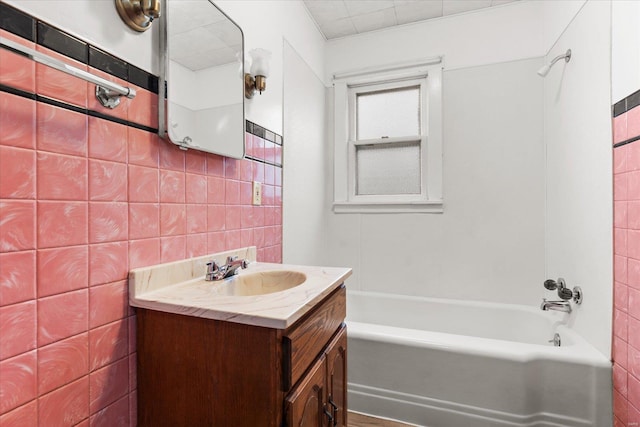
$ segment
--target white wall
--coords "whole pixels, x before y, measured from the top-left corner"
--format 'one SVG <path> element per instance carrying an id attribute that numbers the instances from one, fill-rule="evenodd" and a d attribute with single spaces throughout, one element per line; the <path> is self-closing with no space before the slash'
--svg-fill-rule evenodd
<path id="1" fill-rule="evenodd" d="M 285 43 L 284 48 L 284 134 L 285 142 L 284 151 L 283 208 L 283 263 L 315 265 L 322 264 L 326 251 L 324 235 L 325 229 L 326 188 L 330 186 L 330 172 L 327 172 L 329 160 L 325 156 L 326 137 L 325 124 L 325 88 L 322 82 L 294 48 L 289 43 Z"/>
<path id="2" fill-rule="evenodd" d="M 580 11 L 561 37 L 555 43 L 547 57 L 547 61 L 571 47 L 573 55 L 570 62 L 556 64 L 544 81 L 545 138 L 547 150 L 547 174 L 546 241 L 545 245 L 546 275 L 551 278 L 564 277 L 569 286 L 580 285 L 585 293 L 584 303 L 572 315 L 575 326 L 590 342 L 606 355 L 610 354 L 612 298 L 612 152 L 611 144 L 610 41 L 610 1 L 589 1 Z"/>
<path id="3" fill-rule="evenodd" d="M 502 7 L 331 41 L 327 50 L 327 77 L 337 72 L 365 67 L 419 59 L 444 54 L 445 70 L 443 77 L 444 117 L 444 214 L 333 214 L 327 205 L 327 264 L 352 266 L 355 272 L 348 284 L 351 288 L 416 295 L 537 304 L 544 275 L 544 169 L 542 82 L 535 72 L 542 64 L 543 47 L 542 26 L 542 6 L 537 2 L 516 2 Z"/>
<path id="4" fill-rule="evenodd" d="M 545 50 L 545 54 L 547 53 L 566 29 L 582 7 L 586 4 L 587 0 L 542 0 L 543 11 L 543 33 Z"/>
<path id="5" fill-rule="evenodd" d="M 283 38 L 287 39 L 314 71 L 315 75 L 322 76 L 324 71 L 324 40 L 300 0 L 249 1 L 222 0 L 214 2 L 241 27 L 245 37 L 245 51 L 260 47 L 272 51 L 271 75 L 267 82 L 267 91 L 246 102 L 246 118 L 277 133 L 282 133 L 282 112 Z M 154 74 L 158 74 L 158 25 L 148 31 L 140 33 L 130 29 L 122 22 L 112 0 L 7 0 L 8 3 L 99 47 L 110 53 Z"/>
<path id="6" fill-rule="evenodd" d="M 459 15 L 440 18 L 421 23 L 414 23 L 388 29 L 329 41 L 326 56 L 326 81 L 330 83 L 333 73 L 372 66 L 428 58 L 445 54 L 445 70 L 543 56 L 543 38 L 540 29 L 542 24 L 543 2 L 533 1 L 521 1 Z"/>
<path id="7" fill-rule="evenodd" d="M 617 102 L 640 89 L 640 1 L 621 1 L 612 1 L 612 99 L 613 103 Z"/>
<path id="8" fill-rule="evenodd" d="M 355 273 L 349 284 L 350 288 L 411 295 L 536 304 L 543 278 L 544 190 L 544 154 L 542 136 L 542 82 L 534 72 L 543 62 L 538 58 L 448 71 L 443 74 L 444 106 L 444 214 L 330 214 L 328 262 L 333 265 L 352 265 Z"/>
<path id="9" fill-rule="evenodd" d="M 301 0 L 272 0 L 268 1 L 252 0 L 220 0 L 215 3 L 243 28 L 245 39 L 245 53 L 254 48 L 263 48 L 272 52 L 271 67 L 271 74 L 267 81 L 267 90 L 261 95 L 256 95 L 253 99 L 246 102 L 246 118 L 277 133 L 283 133 L 283 39 L 287 40 L 309 66 L 315 75 L 322 76 L 323 72 L 325 41 L 310 17 Z"/>

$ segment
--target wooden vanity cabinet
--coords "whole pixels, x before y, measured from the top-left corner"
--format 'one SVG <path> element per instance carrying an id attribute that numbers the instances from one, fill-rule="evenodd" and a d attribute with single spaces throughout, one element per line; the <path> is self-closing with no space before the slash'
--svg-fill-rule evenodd
<path id="1" fill-rule="evenodd" d="M 343 322 L 346 314 L 346 289 L 341 285 L 300 319 L 287 329 L 275 329 L 137 308 L 137 376 L 138 426 L 143 427 L 206 427 L 280 427 L 284 426 L 309 427 L 346 427 L 346 327 Z"/>
<path id="2" fill-rule="evenodd" d="M 346 400 L 346 327 L 343 326 L 331 341 L 322 355 L 314 364 L 309 372 L 292 392 L 288 396 L 285 401 L 286 427 L 309 427 L 332 426 L 347 427 Z"/>

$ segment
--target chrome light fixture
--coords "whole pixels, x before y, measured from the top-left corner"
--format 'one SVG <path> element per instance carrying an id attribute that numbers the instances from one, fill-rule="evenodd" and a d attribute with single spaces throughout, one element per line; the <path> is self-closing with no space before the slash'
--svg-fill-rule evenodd
<path id="1" fill-rule="evenodd" d="M 160 0 L 115 0 L 116 8 L 122 20 L 131 28 L 137 31 L 142 32 L 149 29 L 154 19 L 160 17 Z"/>
<path id="2" fill-rule="evenodd" d="M 271 56 L 271 52 L 264 49 L 254 49 L 249 52 L 251 59 L 251 66 L 250 73 L 245 73 L 244 77 L 245 83 L 245 96 L 248 100 L 252 98 L 257 90 L 261 95 L 261 93 L 266 90 L 266 78 L 268 77 L 270 69 L 269 63 Z"/>

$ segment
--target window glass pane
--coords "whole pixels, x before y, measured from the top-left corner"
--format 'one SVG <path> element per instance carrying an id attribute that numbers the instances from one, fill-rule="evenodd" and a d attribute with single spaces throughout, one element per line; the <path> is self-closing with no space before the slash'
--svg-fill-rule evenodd
<path id="1" fill-rule="evenodd" d="M 421 194 L 420 142 L 413 142 L 356 146 L 356 195 L 384 195 Z"/>
<path id="2" fill-rule="evenodd" d="M 356 97 L 356 106 L 357 140 L 386 137 L 396 137 L 420 135 L 420 86 L 413 86 L 404 88 L 382 91 L 359 93 Z"/>

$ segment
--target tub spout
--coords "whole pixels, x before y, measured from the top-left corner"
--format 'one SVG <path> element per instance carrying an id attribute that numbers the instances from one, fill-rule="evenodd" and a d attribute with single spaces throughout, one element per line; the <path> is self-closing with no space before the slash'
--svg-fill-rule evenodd
<path id="1" fill-rule="evenodd" d="M 562 301 L 548 301 L 545 297 L 541 304 L 540 308 L 544 311 L 552 310 L 553 311 L 558 311 L 567 313 L 571 313 L 572 309 L 568 301 L 560 300 Z"/>

